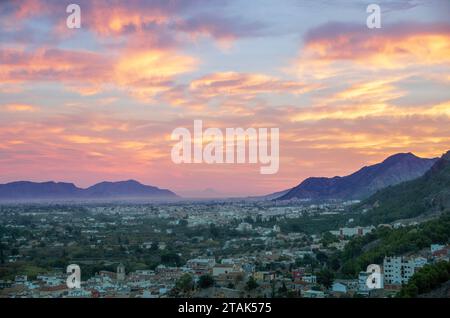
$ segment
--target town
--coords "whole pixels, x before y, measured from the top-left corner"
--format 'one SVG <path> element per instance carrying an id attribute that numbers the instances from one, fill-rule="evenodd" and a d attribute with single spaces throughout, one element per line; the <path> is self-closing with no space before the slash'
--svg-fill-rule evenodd
<path id="1" fill-rule="evenodd" d="M 415 273 L 423 266 L 449 260 L 450 245 L 431 242 L 427 247 L 407 255 L 403 253 L 384 255 L 379 263 L 382 269 L 383 285 L 376 289 L 369 289 L 366 283 L 369 273 L 364 268 L 359 270 L 342 270 L 347 264 L 343 260 L 354 243 L 377 232 L 416 227 L 417 223 L 405 224 L 401 223 L 358 226 L 358 217 L 346 208 L 354 202 L 336 202 L 317 204 L 306 201 L 277 203 L 269 201 L 231 200 L 227 201 L 184 202 L 159 204 L 134 203 L 112 204 L 89 203 L 83 204 L 13 204 L 0 206 L 0 233 L 0 297 L 86 297 L 155 298 L 178 297 L 295 297 L 314 298 L 337 297 L 394 297 Z M 78 264 L 81 270 L 81 288 L 68 289 L 66 267 L 70 264 Z"/>

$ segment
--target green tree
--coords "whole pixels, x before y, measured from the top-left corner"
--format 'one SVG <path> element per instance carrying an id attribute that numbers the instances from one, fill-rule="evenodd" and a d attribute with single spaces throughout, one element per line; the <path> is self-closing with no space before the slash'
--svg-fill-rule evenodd
<path id="1" fill-rule="evenodd" d="M 203 289 L 211 287 L 214 285 L 214 279 L 211 275 L 207 274 L 205 275 L 200 276 L 198 283 L 199 288 Z"/>
<path id="2" fill-rule="evenodd" d="M 255 289 L 259 286 L 257 282 L 256 281 L 253 276 L 250 276 L 250 277 L 247 282 L 246 285 L 246 290 L 250 291 Z"/>
<path id="3" fill-rule="evenodd" d="M 177 253 L 173 252 L 167 252 L 162 255 L 161 256 L 161 262 L 166 265 L 173 266 L 177 266 L 181 265 L 181 259 L 179 255 Z"/>
<path id="4" fill-rule="evenodd" d="M 181 276 L 176 283 L 175 288 L 185 293 L 186 293 L 192 290 L 193 286 L 193 279 L 191 275 L 189 274 L 185 274 Z"/>
<path id="5" fill-rule="evenodd" d="M 334 272 L 333 272 L 326 268 L 326 269 L 321 270 L 317 275 L 317 280 L 319 284 L 321 284 L 327 288 L 327 289 L 330 288 L 333 282 L 334 278 Z"/>
<path id="6" fill-rule="evenodd" d="M 426 265 L 413 275 L 407 284 L 403 286 L 401 291 L 399 292 L 398 296 L 404 298 L 416 297 L 420 294 L 426 293 L 438 287 L 443 283 L 450 279 L 450 263 L 442 261 L 435 264 Z"/>
<path id="7" fill-rule="evenodd" d="M 0 243 L 0 264 L 4 264 L 5 262 L 4 252 L 3 245 L 4 244 Z"/>
<path id="8" fill-rule="evenodd" d="M 281 287 L 278 289 L 278 293 L 279 295 L 284 297 L 287 296 L 288 290 L 285 284 L 285 282 L 283 282 Z"/>

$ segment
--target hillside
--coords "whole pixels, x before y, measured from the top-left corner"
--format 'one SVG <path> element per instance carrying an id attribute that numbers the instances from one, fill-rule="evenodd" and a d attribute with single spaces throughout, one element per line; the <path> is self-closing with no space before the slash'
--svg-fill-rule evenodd
<path id="1" fill-rule="evenodd" d="M 426 222 L 415 226 L 411 226 L 397 229 L 391 229 L 384 227 L 378 227 L 375 231 L 364 236 L 355 238 L 351 240 L 340 254 L 341 270 L 343 274 L 353 276 L 368 266 L 366 265 L 381 263 L 385 255 L 403 255 L 412 253 L 416 253 L 422 249 L 429 248 L 430 244 L 437 243 L 446 244 L 450 238 L 450 210 L 447 210 L 437 219 Z"/>
<path id="2" fill-rule="evenodd" d="M 362 224 L 372 224 L 387 223 L 401 219 L 405 219 L 439 213 L 450 207 L 450 150 L 438 160 L 424 176 L 411 181 L 402 183 L 379 191 L 354 208 L 365 212 L 361 219 Z"/>
<path id="3" fill-rule="evenodd" d="M 377 191 L 388 186 L 397 184 L 417 178 L 421 176 L 430 169 L 437 159 L 432 159 L 420 158 L 410 153 L 400 153 L 389 157 L 382 162 L 371 166 L 364 167 L 356 172 L 347 176 L 330 178 L 320 177 L 316 177 L 308 178 L 285 194 L 276 200 L 302 199 L 323 200 L 333 199 L 350 200 L 358 200 L 366 198 Z"/>

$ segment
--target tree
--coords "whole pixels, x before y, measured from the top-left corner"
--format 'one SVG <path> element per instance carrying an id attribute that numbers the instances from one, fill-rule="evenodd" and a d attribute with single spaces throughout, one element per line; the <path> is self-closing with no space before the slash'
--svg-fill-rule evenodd
<path id="1" fill-rule="evenodd" d="M 188 274 L 185 274 L 181 276 L 176 283 L 175 288 L 176 288 L 181 291 L 186 293 L 187 292 L 191 291 L 193 287 L 193 281 L 192 276 Z"/>
<path id="2" fill-rule="evenodd" d="M 322 269 L 317 275 L 317 281 L 328 289 L 330 288 L 333 282 L 334 278 L 334 273 L 328 269 Z"/>
<path id="3" fill-rule="evenodd" d="M 246 285 L 246 289 L 249 291 L 256 289 L 259 285 L 258 284 L 254 278 L 255 277 L 251 276 L 250 277 L 247 282 Z"/>
<path id="4" fill-rule="evenodd" d="M 215 239 L 219 237 L 220 236 L 220 232 L 218 228 L 214 225 L 216 224 L 211 223 L 210 226 L 209 231 L 212 238 Z"/>
<path id="5" fill-rule="evenodd" d="M 211 287 L 214 285 L 214 279 L 211 275 L 207 274 L 205 275 L 200 276 L 198 283 L 199 288 L 203 289 Z"/>
<path id="6" fill-rule="evenodd" d="M 159 249 L 159 245 L 158 242 L 152 242 L 150 249 L 152 251 L 157 251 Z"/>
<path id="7" fill-rule="evenodd" d="M 3 245 L 4 244 L 0 243 L 0 264 L 4 264 L 5 262 L 3 247 Z"/>
<path id="8" fill-rule="evenodd" d="M 281 296 L 286 296 L 288 291 L 287 286 L 286 288 L 285 282 L 283 282 L 281 287 L 278 290 L 278 294 Z"/>
<path id="9" fill-rule="evenodd" d="M 177 253 L 173 252 L 167 252 L 162 255 L 161 256 L 161 262 L 166 265 L 173 266 L 173 265 L 177 266 L 181 265 L 181 259 L 179 255 Z"/>
<path id="10" fill-rule="evenodd" d="M 321 242 L 326 248 L 329 244 L 334 243 L 339 241 L 339 240 L 336 236 L 327 231 L 322 236 Z"/>
<path id="11" fill-rule="evenodd" d="M 317 261 L 318 261 L 323 264 L 324 262 L 325 264 L 328 260 L 328 255 L 323 252 L 319 251 L 317 252 L 316 253 L 316 257 Z"/>
<path id="12" fill-rule="evenodd" d="M 429 292 L 438 287 L 443 283 L 450 279 L 450 263 L 448 262 L 442 261 L 435 264 L 426 265 L 413 275 L 409 281 L 407 285 L 403 286 L 401 290 L 397 296 L 406 298 L 413 297 L 417 297 L 417 295 Z"/>

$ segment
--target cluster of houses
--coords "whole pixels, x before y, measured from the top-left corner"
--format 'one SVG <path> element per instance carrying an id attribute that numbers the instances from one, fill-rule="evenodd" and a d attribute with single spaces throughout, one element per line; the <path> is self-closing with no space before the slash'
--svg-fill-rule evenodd
<path id="1" fill-rule="evenodd" d="M 399 291 L 402 286 L 408 283 L 414 273 L 427 264 L 442 261 L 450 262 L 450 245 L 435 244 L 431 244 L 427 257 L 419 256 L 415 256 L 405 257 L 401 256 L 385 257 L 382 264 L 380 273 L 381 283 L 379 288 L 371 289 L 367 283 L 370 273 L 365 271 L 359 273 L 358 279 L 352 280 L 335 280 L 330 289 L 329 296 L 338 297 L 353 295 L 357 294 L 363 296 L 382 297 L 392 295 Z"/>
<path id="2" fill-rule="evenodd" d="M 25 276 L 16 276 L 15 281 L 8 281 L 0 280 L 0 297 L 37 297 L 42 298 L 69 297 L 135 297 L 146 298 L 169 297 L 169 292 L 174 288 L 177 281 L 185 274 L 191 275 L 196 283 L 202 275 L 211 275 L 214 280 L 214 288 L 207 292 L 199 290 L 197 297 L 243 297 L 249 292 L 245 290 L 246 283 L 251 276 L 258 285 L 251 296 L 272 297 L 275 291 L 282 287 L 291 292 L 293 296 L 309 298 L 340 297 L 351 297 L 355 295 L 370 297 L 386 297 L 394 294 L 413 276 L 415 272 L 426 264 L 443 260 L 449 262 L 450 254 L 450 245 L 432 244 L 426 258 L 421 256 L 407 257 L 399 256 L 385 257 L 382 263 L 380 276 L 382 280 L 380 285 L 375 289 L 368 287 L 367 280 L 371 272 L 361 271 L 357 279 L 336 279 L 328 290 L 317 284 L 317 276 L 310 269 L 302 267 L 295 267 L 288 270 L 272 270 L 262 271 L 256 270 L 255 257 L 227 258 L 218 262 L 213 258 L 196 258 L 188 260 L 184 267 L 169 267 L 161 265 L 153 270 L 138 270 L 127 274 L 125 268 L 122 264 L 118 264 L 116 272 L 100 271 L 86 281 L 82 281 L 81 288 L 75 289 L 68 288 L 66 283 L 67 275 L 62 272 L 39 275 L 31 281 Z M 269 262 L 271 255 L 267 255 Z"/>

